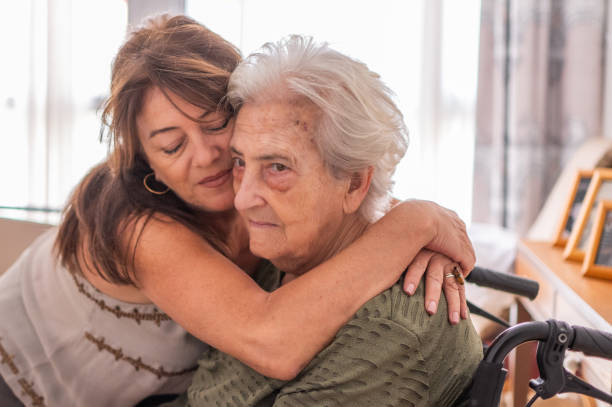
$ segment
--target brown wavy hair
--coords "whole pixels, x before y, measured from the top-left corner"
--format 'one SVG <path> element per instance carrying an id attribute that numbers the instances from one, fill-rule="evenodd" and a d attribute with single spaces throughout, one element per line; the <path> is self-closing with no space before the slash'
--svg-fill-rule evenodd
<path id="1" fill-rule="evenodd" d="M 135 220 L 144 219 L 143 225 L 158 213 L 183 224 L 202 236 L 221 252 L 225 254 L 224 236 L 206 221 L 206 214 L 188 205 L 171 191 L 163 195 L 153 195 L 143 188 L 143 177 L 152 171 L 147 162 L 138 138 L 136 120 L 142 109 L 144 97 L 148 89 L 157 85 L 164 93 L 171 91 L 191 104 L 206 110 L 218 110 L 233 114 L 231 106 L 224 102 L 230 75 L 242 58 L 236 47 L 189 17 L 163 15 L 149 20 L 140 28 L 132 32 L 117 54 L 113 62 L 110 95 L 103 107 L 102 117 L 103 123 L 100 138 L 107 141 L 109 146 L 108 159 L 91 170 L 74 190 L 64 211 L 55 247 L 62 264 L 73 272 L 81 272 L 83 259 L 92 259 L 86 266 L 93 267 L 102 278 L 116 284 L 134 284 L 133 265 L 134 254 L 142 228 L 134 228 Z M 126 232 L 131 234 L 126 240 Z"/>

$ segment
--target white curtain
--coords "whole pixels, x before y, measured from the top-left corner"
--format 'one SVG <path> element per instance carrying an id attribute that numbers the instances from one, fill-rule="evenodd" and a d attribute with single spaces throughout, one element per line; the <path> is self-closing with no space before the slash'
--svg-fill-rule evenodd
<path id="1" fill-rule="evenodd" d="M 0 10 L 5 17 L 0 29 L 0 52 L 3 56 L 3 63 L 0 67 L 0 122 L 3 128 L 1 135 L 3 149 L 0 149 L 0 206 L 61 208 L 70 191 L 87 170 L 103 157 L 106 150 L 98 141 L 100 122 L 97 108 L 108 91 L 112 58 L 124 37 L 127 23 L 127 4 L 122 0 L 90 1 L 52 0 L 24 0 L 0 3 Z"/>
<path id="2" fill-rule="evenodd" d="M 602 135 L 607 138 L 612 138 L 612 64 L 609 59 L 612 54 L 612 27 L 610 23 L 612 20 L 612 8 L 609 1 L 606 8 L 606 18 L 607 24 L 605 34 L 605 54 L 607 58 L 604 69 L 604 77 L 603 81 L 604 85 L 603 95 L 602 128 Z"/>
<path id="3" fill-rule="evenodd" d="M 463 219 L 469 222 L 471 214 L 475 97 L 476 93 L 480 0 L 380 0 L 312 0 L 308 1 L 286 0 L 226 0 L 222 2 L 211 0 L 187 0 L 187 13 L 235 44 L 247 55 L 267 41 L 274 41 L 293 33 L 311 35 L 317 40 L 329 42 L 331 46 L 365 63 L 382 78 L 397 95 L 397 102 L 405 117 L 410 133 L 410 145 L 407 155 L 398 168 L 394 195 L 401 199 L 415 197 L 434 200 L 457 211 Z"/>
<path id="4" fill-rule="evenodd" d="M 410 131 L 410 149 L 397 171 L 394 195 L 400 198 L 416 197 L 435 200 L 455 210 L 469 223 L 471 214 L 473 144 L 480 0 L 378 0 L 310 0 L 193 0 L 186 3 L 187 13 L 239 46 L 246 56 L 267 41 L 273 41 L 293 32 L 310 35 L 368 64 L 394 90 Z M 11 15 L 0 28 L 0 53 L 11 57 L 0 68 L 0 121 L 3 125 L 2 139 L 4 148 L 0 150 L 0 206 L 62 207 L 70 191 L 87 170 L 105 155 L 105 148 L 97 141 L 100 124 L 96 109 L 107 93 L 112 58 L 124 38 L 128 5 L 125 0 L 24 0 L 0 5 L 0 10 Z M 130 3 L 131 8 L 140 7 L 138 2 Z M 166 7 L 169 1 L 156 1 Z"/>
<path id="5" fill-rule="evenodd" d="M 11 3 L 11 14 L 20 18 L 5 18 L 4 23 L 0 25 L 0 54 L 4 56 L 0 72 L 0 122 L 3 130 L 0 134 L 1 143 L 4 148 L 0 149 L 0 177 L 2 188 L 0 194 L 0 205 L 25 205 L 24 198 L 31 194 L 28 180 L 36 173 L 41 174 L 46 178 L 47 159 L 46 150 L 46 140 L 41 129 L 47 117 L 44 108 L 44 100 L 46 96 L 46 59 L 42 57 L 47 53 L 46 42 L 42 41 L 46 33 L 46 7 L 37 7 L 29 1 Z M 46 195 L 46 191 L 39 191 L 42 195 Z M 9 14 L 5 9 L 5 16 Z"/>
<path id="6" fill-rule="evenodd" d="M 527 232 L 538 214 L 561 172 L 579 147 L 588 139 L 601 136 L 603 127 L 610 127 L 609 120 L 601 111 L 611 111 L 609 94 L 605 94 L 606 86 L 610 88 L 608 71 L 610 54 L 606 54 L 606 33 L 611 23 L 607 19 L 609 5 L 607 0 L 539 0 L 482 0 L 480 64 L 476 144 L 474 220 L 499 225 L 523 235 Z M 607 98 L 607 105 L 601 102 Z"/>

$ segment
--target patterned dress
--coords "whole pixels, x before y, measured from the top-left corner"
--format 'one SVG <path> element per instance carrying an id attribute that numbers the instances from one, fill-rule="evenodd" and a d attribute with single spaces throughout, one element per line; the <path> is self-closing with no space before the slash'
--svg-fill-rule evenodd
<path id="1" fill-rule="evenodd" d="M 159 394 L 179 393 L 186 390 L 196 369 L 198 357 L 209 347 L 195 338 L 151 304 L 131 304 L 114 299 L 98 291 L 81 276 L 71 273 L 59 265 L 52 251 L 57 229 L 53 228 L 40 236 L 0 278 L 0 374 L 16 396 L 27 406 L 131 406 L 150 395 Z"/>

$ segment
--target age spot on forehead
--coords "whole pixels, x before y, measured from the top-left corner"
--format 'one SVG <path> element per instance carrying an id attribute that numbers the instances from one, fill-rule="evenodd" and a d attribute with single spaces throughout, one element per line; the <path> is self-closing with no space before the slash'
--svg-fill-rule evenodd
<path id="1" fill-rule="evenodd" d="M 295 122 L 295 126 L 306 132 L 309 130 L 309 126 L 307 122 L 306 121 L 302 121 L 299 119 L 298 118 Z"/>

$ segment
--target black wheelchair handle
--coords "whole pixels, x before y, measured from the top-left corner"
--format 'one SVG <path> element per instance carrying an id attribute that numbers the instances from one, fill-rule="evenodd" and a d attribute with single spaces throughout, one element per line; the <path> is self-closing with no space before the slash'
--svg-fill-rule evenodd
<path id="1" fill-rule="evenodd" d="M 505 358 L 515 348 L 525 342 L 538 341 L 537 361 L 540 377 L 530 381 L 530 387 L 537 392 L 532 401 L 539 397 L 546 399 L 560 393 L 580 393 L 612 404 L 612 395 L 594 387 L 568 372 L 563 366 L 566 349 L 584 352 L 586 355 L 608 359 L 612 359 L 612 333 L 580 326 L 571 326 L 565 322 L 551 319 L 547 321 L 534 321 L 521 323 L 507 329 L 495 338 L 487 350 L 477 369 L 470 392 L 470 407 L 488 407 L 500 405 L 500 398 L 507 371 L 503 364 Z"/>
<path id="2" fill-rule="evenodd" d="M 574 333 L 573 342 L 568 346 L 571 350 L 583 352 L 586 355 L 608 359 L 612 359 L 612 333 L 580 326 L 572 326 Z"/>
<path id="3" fill-rule="evenodd" d="M 480 267 L 475 267 L 466 278 L 467 281 L 477 285 L 507 292 L 523 296 L 533 300 L 537 296 L 539 289 L 539 284 L 535 281 L 528 279 L 504 273 L 497 272 Z"/>

